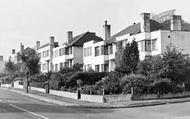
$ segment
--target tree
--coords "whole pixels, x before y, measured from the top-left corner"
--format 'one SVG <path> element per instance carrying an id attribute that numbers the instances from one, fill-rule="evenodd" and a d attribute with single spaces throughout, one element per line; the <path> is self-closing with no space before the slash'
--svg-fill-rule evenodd
<path id="1" fill-rule="evenodd" d="M 167 78 L 171 79 L 171 80 L 175 85 L 183 83 L 186 79 L 189 79 L 189 75 L 186 73 L 190 71 L 190 61 L 187 55 L 180 53 L 182 52 L 177 51 L 175 47 L 170 44 L 170 45 L 167 46 L 167 48 L 166 52 L 162 54 L 162 63 L 161 70 L 159 72 L 160 77 L 163 78 Z"/>
<path id="2" fill-rule="evenodd" d="M 26 90 L 27 88 L 26 92 L 28 93 L 28 89 L 29 83 L 28 78 L 32 77 L 31 76 L 36 74 L 39 73 L 40 68 L 39 67 L 39 59 L 40 59 L 34 49 L 30 48 L 27 48 L 22 52 L 21 57 L 22 62 L 24 65 L 25 72 L 27 76 L 27 83 Z"/>
<path id="3" fill-rule="evenodd" d="M 9 75 L 10 79 L 10 81 L 12 81 L 16 75 L 16 71 L 17 69 L 16 64 L 14 64 L 10 59 L 5 65 L 5 69 L 7 74 Z"/>
<path id="4" fill-rule="evenodd" d="M 130 51 L 131 49 L 130 56 L 130 66 L 132 73 L 135 73 L 137 70 L 137 68 L 139 60 L 139 54 L 138 45 L 136 41 L 134 39 L 131 44 L 131 48 Z"/>
<path id="5" fill-rule="evenodd" d="M 129 43 L 127 43 L 123 51 L 122 52 L 121 48 L 119 52 L 117 52 L 116 59 L 116 69 L 114 69 L 118 72 L 120 72 L 124 74 L 135 73 L 137 70 L 137 68 L 139 60 L 139 53 L 138 49 L 137 42 L 133 40 L 131 44 Z"/>

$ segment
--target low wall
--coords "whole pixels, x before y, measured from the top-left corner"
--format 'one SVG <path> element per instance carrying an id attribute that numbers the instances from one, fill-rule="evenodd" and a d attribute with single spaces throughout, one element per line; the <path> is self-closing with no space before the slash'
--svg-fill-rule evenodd
<path id="1" fill-rule="evenodd" d="M 158 99 L 162 99 L 173 98 L 188 97 L 190 96 L 190 92 L 181 92 L 183 93 L 178 93 L 174 94 L 170 93 L 162 95 L 152 94 L 148 94 L 140 96 L 134 96 L 133 94 L 132 99 L 135 100 L 145 100 Z"/>
<path id="2" fill-rule="evenodd" d="M 77 93 L 74 93 L 63 91 L 50 90 L 50 94 L 56 95 L 59 96 L 66 97 L 70 98 L 77 99 Z"/>
<path id="3" fill-rule="evenodd" d="M 81 94 L 81 100 L 92 102 L 97 102 L 102 103 L 103 101 L 103 96 L 101 95 L 91 95 Z"/>
<path id="4" fill-rule="evenodd" d="M 45 93 L 45 89 L 41 88 L 33 87 L 31 87 L 31 90 L 39 91 L 40 92 Z"/>
<path id="5" fill-rule="evenodd" d="M 10 88 L 11 86 L 11 84 L 1 84 L 1 87 Z"/>
<path id="6" fill-rule="evenodd" d="M 14 88 L 24 89 L 22 88 L 24 88 L 23 85 L 19 85 L 19 81 L 15 81 L 14 84 Z"/>
<path id="7" fill-rule="evenodd" d="M 116 102 L 127 101 L 131 101 L 131 95 L 130 94 L 127 94 L 123 95 L 105 95 L 104 97 L 104 101 L 107 103 Z"/>

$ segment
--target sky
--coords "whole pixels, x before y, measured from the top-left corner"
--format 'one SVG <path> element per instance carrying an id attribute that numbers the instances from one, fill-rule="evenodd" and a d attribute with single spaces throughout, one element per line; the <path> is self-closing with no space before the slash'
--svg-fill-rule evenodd
<path id="1" fill-rule="evenodd" d="M 0 55 L 3 55 L 5 60 L 11 55 L 11 50 L 15 48 L 17 53 L 20 48 L 20 43 L 22 43 L 27 47 L 32 47 L 36 45 L 36 41 L 40 41 L 42 45 L 48 42 L 50 36 L 55 36 L 55 40 L 60 44 L 64 43 L 67 39 L 66 34 L 67 31 L 73 31 L 73 36 L 83 33 L 87 31 L 96 32 L 97 35 L 103 37 L 103 24 L 106 19 L 110 25 L 111 23 L 111 34 L 113 35 L 118 32 L 130 25 L 140 20 L 140 14 L 145 12 L 158 14 L 158 13 L 174 9 L 176 10 L 176 14 L 182 15 L 182 18 L 190 23 L 190 8 L 188 0 L 0 0 Z"/>

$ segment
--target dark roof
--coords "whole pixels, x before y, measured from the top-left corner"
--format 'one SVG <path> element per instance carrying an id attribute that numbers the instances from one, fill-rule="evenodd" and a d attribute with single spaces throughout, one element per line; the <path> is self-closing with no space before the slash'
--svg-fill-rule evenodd
<path id="1" fill-rule="evenodd" d="M 49 46 L 49 43 L 47 43 L 41 46 L 40 47 L 39 49 Z"/>
<path id="2" fill-rule="evenodd" d="M 49 46 L 49 43 L 45 43 L 47 44 L 42 45 L 39 49 Z M 58 42 L 54 42 L 54 47 L 58 47 Z"/>
<path id="3" fill-rule="evenodd" d="M 141 32 L 140 29 L 140 23 L 136 24 L 134 24 L 126 28 L 114 35 L 108 40 L 105 42 L 108 44 L 113 43 L 115 40 L 115 38 L 123 35 L 128 34 L 133 35 Z M 150 22 L 150 31 L 163 30 L 171 30 L 171 21 L 169 20 L 163 21 L 165 22 L 160 23 L 156 21 L 151 19 Z M 182 31 L 190 31 L 190 23 L 186 22 L 183 19 L 182 21 Z"/>
<path id="4" fill-rule="evenodd" d="M 73 40 L 68 43 L 67 46 L 83 46 L 84 43 L 92 40 L 97 41 L 101 41 L 103 40 L 99 37 L 94 34 L 96 33 L 90 32 L 86 32 L 84 33 L 83 33 L 79 35 L 74 37 Z"/>
<path id="5" fill-rule="evenodd" d="M 134 24 L 126 28 L 114 35 L 108 40 L 106 42 L 109 44 L 113 42 L 114 42 L 116 37 L 121 36 L 127 34 L 133 35 L 134 34 L 140 33 L 140 23 L 136 23 L 138 24 Z"/>

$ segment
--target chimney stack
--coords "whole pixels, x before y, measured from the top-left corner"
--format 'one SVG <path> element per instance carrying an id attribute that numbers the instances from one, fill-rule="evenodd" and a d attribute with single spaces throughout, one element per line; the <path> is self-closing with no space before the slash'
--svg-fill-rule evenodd
<path id="1" fill-rule="evenodd" d="M 108 40 L 111 36 L 111 25 L 109 25 L 107 24 L 107 20 L 106 20 L 104 25 L 103 26 L 103 31 L 104 35 L 103 33 L 104 37 L 104 40 Z"/>
<path id="2" fill-rule="evenodd" d="M 15 49 L 12 49 L 12 54 L 15 54 Z"/>
<path id="3" fill-rule="evenodd" d="M 72 41 L 73 39 L 73 32 L 72 31 L 68 31 L 67 33 L 68 39 L 68 43 Z"/>
<path id="4" fill-rule="evenodd" d="M 0 56 L 0 61 L 3 61 L 3 56 Z"/>
<path id="5" fill-rule="evenodd" d="M 141 16 L 141 32 L 150 32 L 150 13 L 142 13 Z"/>
<path id="6" fill-rule="evenodd" d="M 172 15 L 171 22 L 171 30 L 176 30 L 180 31 L 182 28 L 181 29 L 182 24 L 182 20 L 180 15 Z"/>
<path id="7" fill-rule="evenodd" d="M 36 41 L 36 49 L 38 50 L 40 47 L 40 41 Z"/>
<path id="8" fill-rule="evenodd" d="M 54 36 L 50 36 L 50 44 L 49 42 L 50 50 L 49 48 L 50 52 L 49 56 L 50 54 L 50 58 L 49 65 L 51 67 L 48 67 L 48 71 L 53 71 L 53 62 L 52 64 L 53 57 L 53 53 L 54 43 L 55 45 L 54 41 L 55 37 Z"/>
<path id="9" fill-rule="evenodd" d="M 21 42 L 20 44 L 20 52 L 22 53 L 24 50 L 24 46 Z"/>

